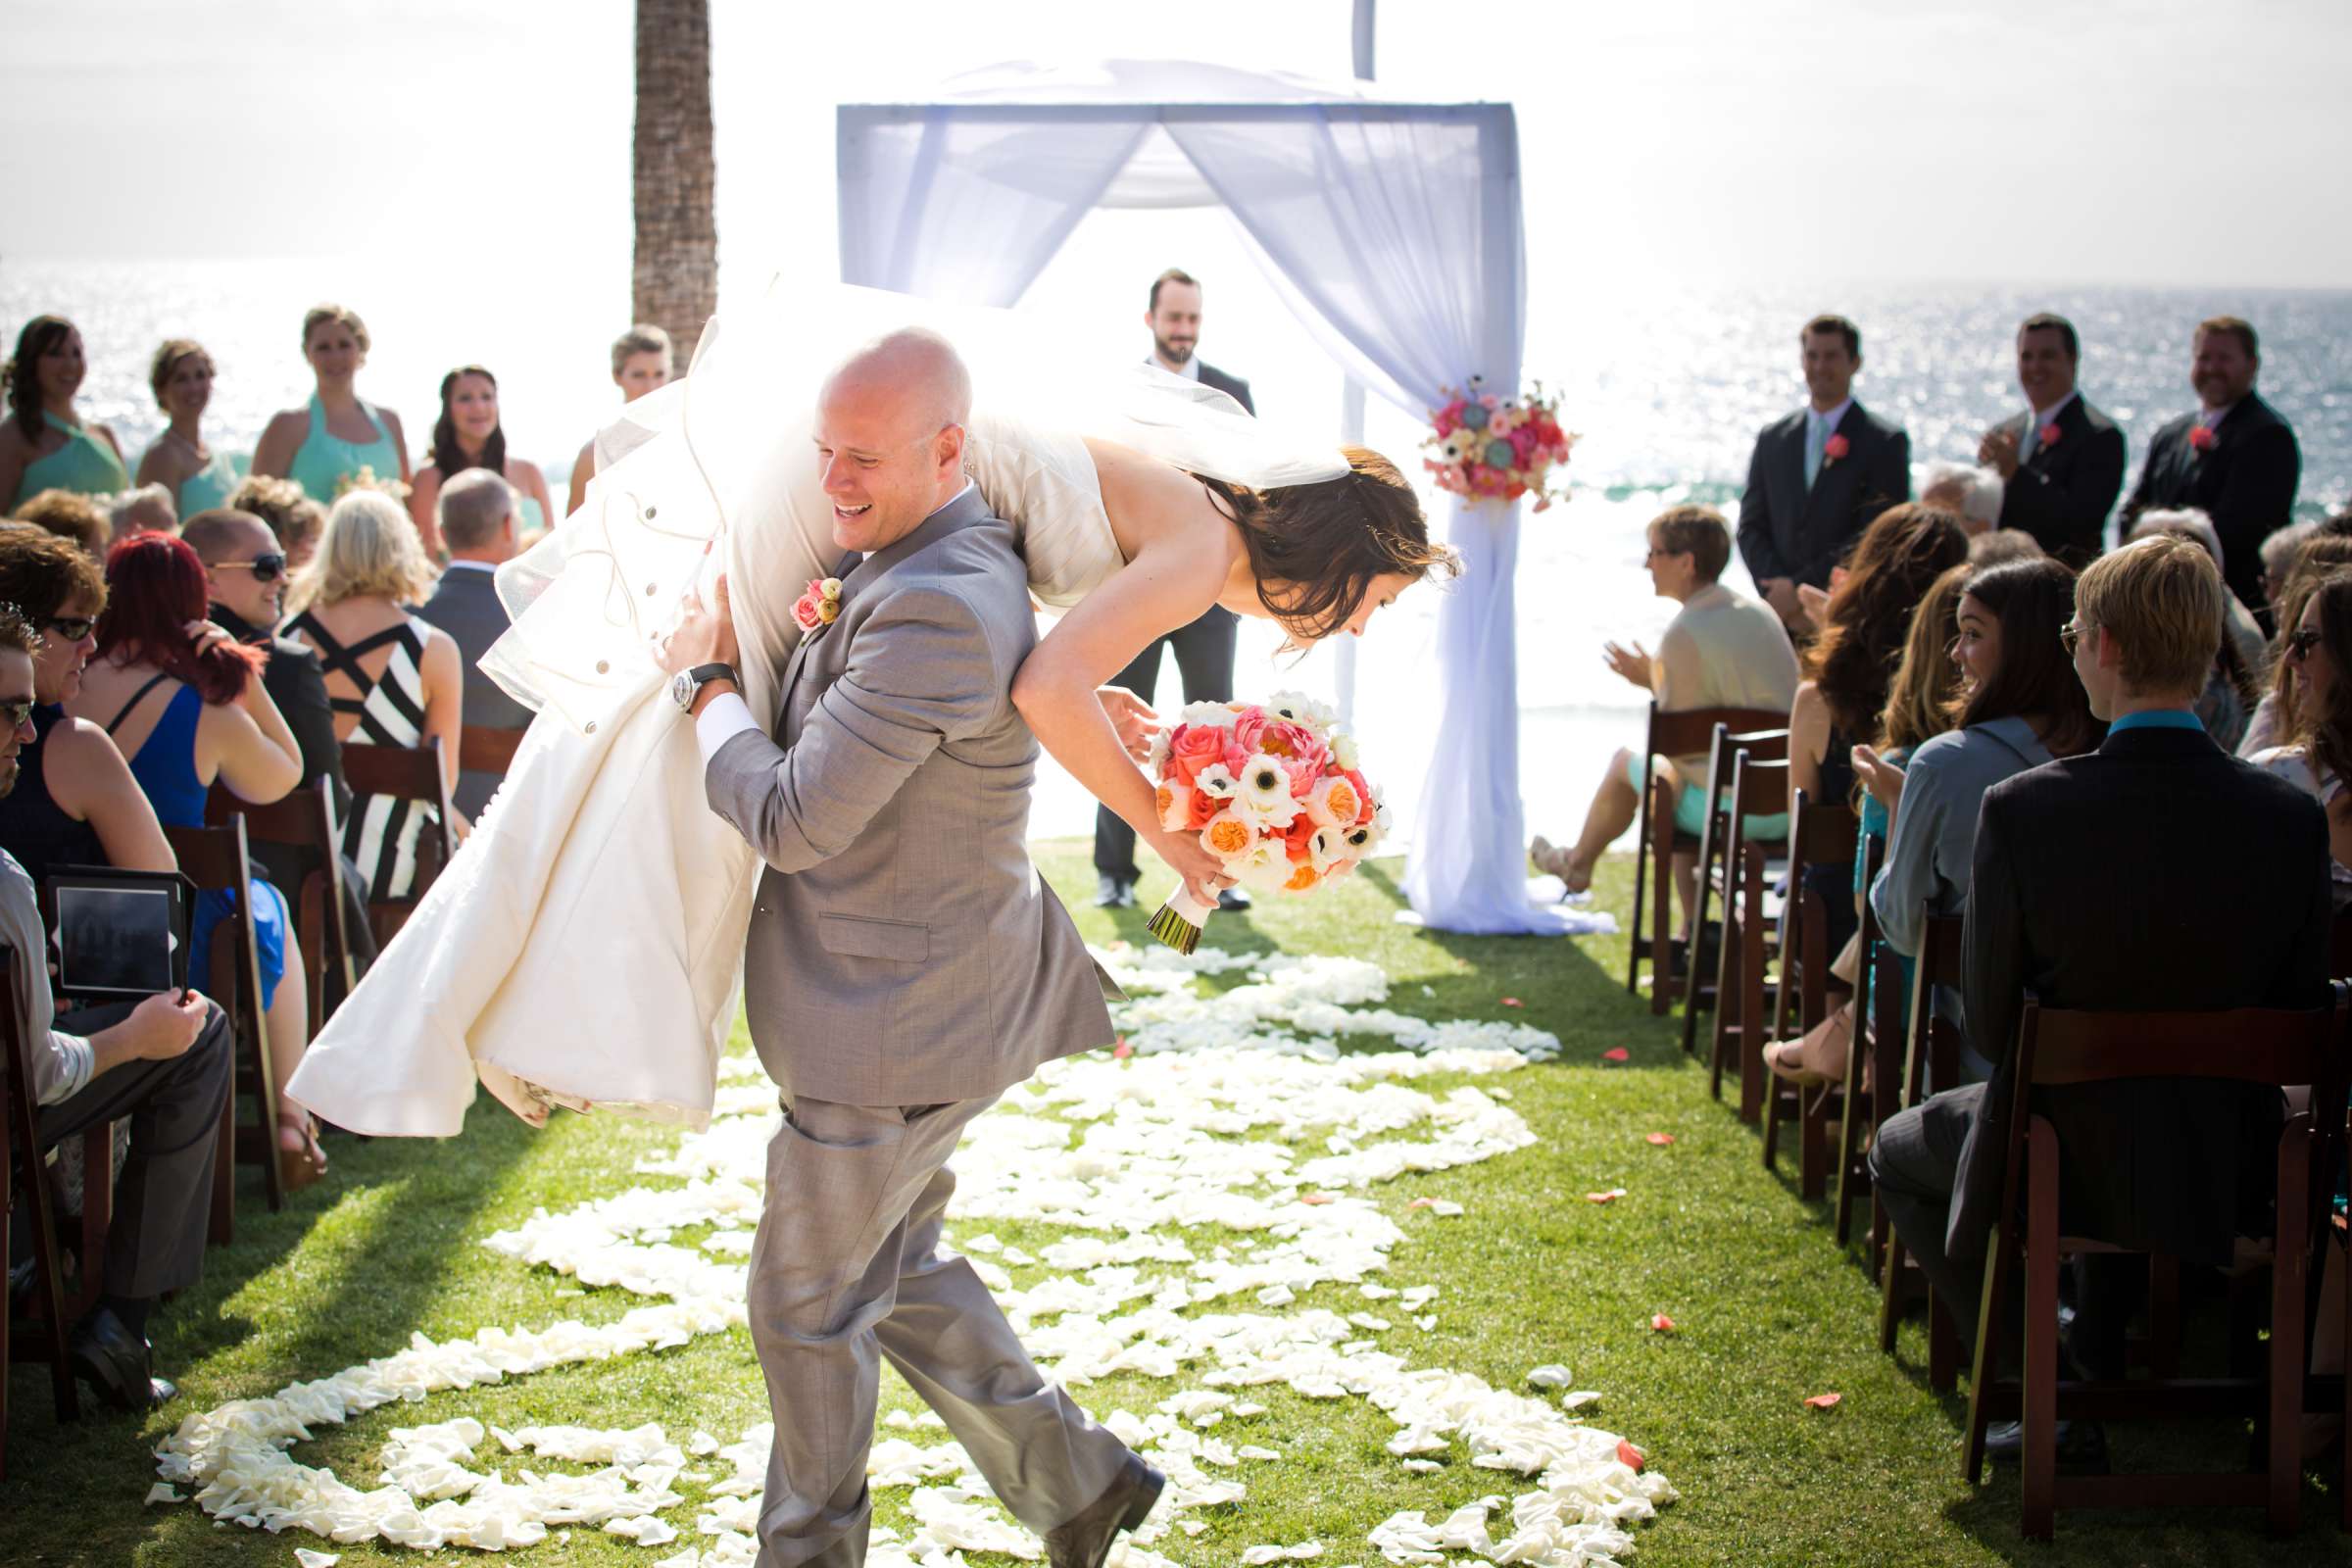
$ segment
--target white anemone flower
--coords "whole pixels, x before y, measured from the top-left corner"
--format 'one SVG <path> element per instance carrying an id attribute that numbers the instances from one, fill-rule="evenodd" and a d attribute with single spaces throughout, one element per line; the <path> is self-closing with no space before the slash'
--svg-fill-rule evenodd
<path id="1" fill-rule="evenodd" d="M 1208 702 L 1189 704 L 1182 709 L 1178 722 L 1187 725 L 1204 725 L 1231 728 L 1237 720 L 1237 714 L 1229 704 Z"/>
<path id="2" fill-rule="evenodd" d="M 1301 805 L 1292 793 L 1290 774 L 1279 759 L 1260 752 L 1250 757 L 1239 776 L 1232 808 L 1255 827 L 1278 829 L 1287 828 L 1298 814 Z"/>
<path id="3" fill-rule="evenodd" d="M 1266 710 L 1280 717 L 1305 725 L 1321 737 L 1327 737 L 1338 722 L 1337 712 L 1332 708 L 1302 693 L 1285 691 L 1273 694 L 1263 705 Z"/>
<path id="4" fill-rule="evenodd" d="M 1147 763 L 1147 771 L 1153 777 L 1160 776 L 1170 757 L 1170 740 L 1171 730 L 1163 728 L 1154 733 L 1151 741 Z"/>
<path id="5" fill-rule="evenodd" d="M 1291 878 L 1294 868 L 1288 857 L 1287 846 L 1280 840 L 1258 839 L 1241 856 L 1225 862 L 1228 872 L 1245 885 L 1259 891 L 1279 891 Z"/>
<path id="6" fill-rule="evenodd" d="M 1360 767 L 1360 757 L 1357 742 L 1352 734 L 1344 729 L 1337 729 L 1329 738 L 1328 744 L 1334 758 L 1343 768 L 1353 769 Z"/>
<path id="7" fill-rule="evenodd" d="M 1230 768 L 1222 761 L 1205 766 L 1196 775 L 1193 788 L 1200 794 L 1221 800 L 1232 798 L 1238 791 L 1239 785 Z"/>

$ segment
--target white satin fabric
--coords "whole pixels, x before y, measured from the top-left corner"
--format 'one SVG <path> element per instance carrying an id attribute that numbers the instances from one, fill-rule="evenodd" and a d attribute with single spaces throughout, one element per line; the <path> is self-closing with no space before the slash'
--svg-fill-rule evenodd
<path id="1" fill-rule="evenodd" d="M 686 379 L 636 404 L 599 438 L 600 469 L 579 512 L 498 576 L 514 624 L 482 661 L 484 670 L 538 712 L 498 794 L 460 853 L 308 1052 L 285 1092 L 335 1125 L 378 1136 L 454 1136 L 479 1081 L 519 1113 L 556 1102 L 702 1127 L 710 1115 L 717 1056 L 730 1027 L 759 860 L 734 830 L 708 809 L 692 725 L 669 698 L 650 642 L 724 563 L 751 711 L 772 724 L 780 670 L 799 635 L 788 610 L 809 581 L 840 564 L 810 435 L 814 383 L 848 347 L 910 320 L 946 329 L 972 364 L 981 404 L 968 428 L 966 465 L 996 513 L 1020 530 L 1040 602 L 1066 609 L 1122 564 L 1083 437 L 1102 435 L 1196 470 L 1261 487 L 1344 473 L 1338 454 L 1276 450 L 1223 395 L 1140 366 L 1101 378 L 1049 375 L 1032 343 L 997 312 L 957 312 L 848 288 L 831 301 L 774 300 L 709 329 Z M 1042 404 L 1064 411 L 1067 423 L 1032 423 L 1025 416 Z"/>

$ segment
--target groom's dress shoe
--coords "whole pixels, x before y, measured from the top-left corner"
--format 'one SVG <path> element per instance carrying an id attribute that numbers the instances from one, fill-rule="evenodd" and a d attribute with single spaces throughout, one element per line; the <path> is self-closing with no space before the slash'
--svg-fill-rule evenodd
<path id="1" fill-rule="evenodd" d="M 109 1404 L 125 1411 L 141 1411 L 173 1398 L 178 1391 L 170 1381 L 152 1376 L 150 1346 L 144 1339 L 132 1335 L 111 1309 L 100 1305 L 74 1327 L 69 1338 L 69 1360 L 76 1376 L 96 1388 Z"/>
<path id="2" fill-rule="evenodd" d="M 2057 1424 L 2056 1457 L 2058 1470 L 2063 1474 L 2101 1475 L 2109 1472 L 2108 1448 L 2102 1426 L 2089 1421 L 2062 1421 Z M 2023 1422 L 2003 1422 L 1987 1427 L 1985 1448 L 1987 1457 L 1997 1463 L 2020 1463 L 2024 1447 Z"/>
<path id="3" fill-rule="evenodd" d="M 1119 1532 L 1135 1530 L 1145 1522 L 1164 1487 L 1164 1476 L 1131 1453 L 1117 1478 L 1101 1497 L 1071 1520 L 1047 1532 L 1045 1541 L 1050 1568 L 1103 1568 Z"/>
<path id="4" fill-rule="evenodd" d="M 1098 888 L 1095 903 L 1098 907 L 1108 908 L 1134 907 L 1136 904 L 1134 884 L 1108 874 L 1100 874 L 1098 880 Z"/>

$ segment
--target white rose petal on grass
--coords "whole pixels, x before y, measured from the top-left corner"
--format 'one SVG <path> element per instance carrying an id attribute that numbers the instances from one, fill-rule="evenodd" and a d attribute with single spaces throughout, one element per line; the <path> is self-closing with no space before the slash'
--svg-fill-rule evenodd
<path id="1" fill-rule="evenodd" d="M 1554 1362 L 1536 1367 L 1528 1373 L 1527 1381 L 1533 1386 L 1545 1389 L 1566 1387 L 1572 1380 L 1570 1370 L 1565 1366 Z"/>
<path id="2" fill-rule="evenodd" d="M 1324 1548 L 1320 1541 L 1309 1541 L 1287 1546 L 1267 1544 L 1254 1545 L 1245 1549 L 1242 1560 L 1246 1568 L 1260 1568 L 1264 1565 L 1286 1560 L 1295 1561 L 1312 1560 L 1322 1555 Z"/>
<path id="3" fill-rule="evenodd" d="M 143 1501 L 147 1505 L 178 1503 L 184 1499 L 170 1484 L 158 1483 L 151 1486 Z"/>
<path id="4" fill-rule="evenodd" d="M 1598 1402 L 1602 1395 L 1596 1391 L 1574 1391 L 1563 1395 L 1561 1400 L 1562 1409 L 1573 1411 L 1584 1408 Z"/>
<path id="5" fill-rule="evenodd" d="M 1438 1321 L 1437 1314 L 1425 1314 L 1414 1319 L 1415 1326 L 1424 1333 L 1434 1332 Z"/>
<path id="6" fill-rule="evenodd" d="M 706 1431 L 697 1428 L 692 1434 L 685 1447 L 685 1451 L 697 1457 L 707 1456 L 717 1451 L 721 1446 L 716 1439 Z"/>
<path id="7" fill-rule="evenodd" d="M 1277 1450 L 1258 1446 L 1245 1446 L 1235 1450 L 1237 1458 L 1259 1461 L 1278 1460 L 1284 1456 Z"/>
<path id="8" fill-rule="evenodd" d="M 1425 1458 L 1409 1458 L 1402 1461 L 1402 1469 L 1418 1474 L 1426 1474 L 1438 1472 L 1446 1467 L 1438 1461 Z"/>
<path id="9" fill-rule="evenodd" d="M 305 1547 L 296 1547 L 295 1558 L 299 1568 L 333 1568 L 340 1562 L 340 1554 L 320 1551 Z"/>

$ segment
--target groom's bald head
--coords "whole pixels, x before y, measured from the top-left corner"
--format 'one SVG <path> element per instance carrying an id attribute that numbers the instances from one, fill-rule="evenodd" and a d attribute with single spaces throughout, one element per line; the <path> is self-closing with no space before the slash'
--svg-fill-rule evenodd
<path id="1" fill-rule="evenodd" d="M 952 344 L 936 332 L 910 326 L 886 334 L 854 353 L 831 372 L 819 393 L 815 432 L 825 487 L 834 504 L 834 534 L 842 548 L 871 553 L 905 536 L 962 488 L 961 459 L 971 398 L 969 372 Z"/>

